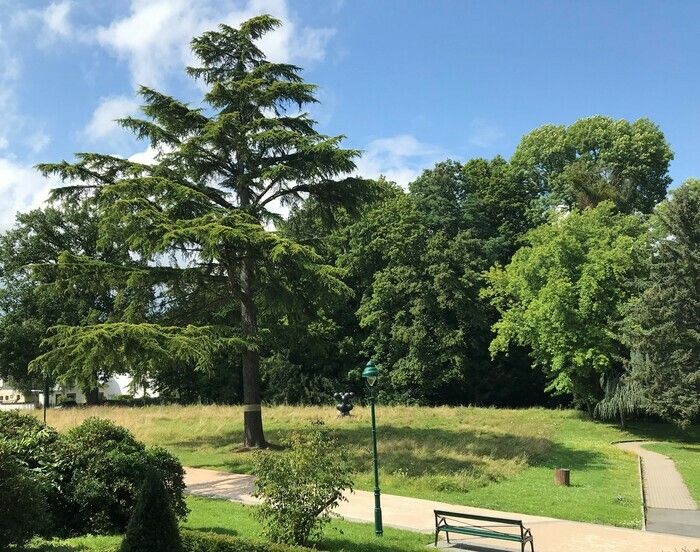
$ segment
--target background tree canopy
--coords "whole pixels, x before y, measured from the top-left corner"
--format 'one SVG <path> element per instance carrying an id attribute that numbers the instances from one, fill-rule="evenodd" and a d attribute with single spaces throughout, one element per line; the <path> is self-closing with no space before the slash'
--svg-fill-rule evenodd
<path id="1" fill-rule="evenodd" d="M 611 202 L 604 202 L 595 208 L 552 215 L 551 222 L 530 231 L 526 237 L 527 245 L 521 248 L 505 268 L 497 266 L 490 270 L 488 278 L 491 285 L 484 293 L 501 314 L 501 318 L 494 326 L 497 335 L 491 346 L 493 353 L 504 350 L 512 343 L 530 346 L 532 360 L 547 372 L 550 378 L 548 389 L 557 392 L 571 393 L 578 402 L 592 406 L 602 397 L 601 377 L 622 373 L 628 353 L 622 341 L 620 325 L 623 317 L 623 308 L 639 289 L 639 280 L 647 276 L 649 249 L 645 219 L 639 215 L 627 215 L 616 212 Z"/>
<path id="2" fill-rule="evenodd" d="M 545 205 L 559 205 L 589 207 L 606 200 L 613 201 L 618 209 L 627 212 L 634 211 L 651 212 L 656 204 L 664 198 L 671 180 L 668 174 L 669 163 L 674 156 L 662 133 L 656 125 L 647 119 L 639 119 L 633 123 L 602 116 L 581 119 L 568 127 L 561 125 L 545 125 L 524 136 L 517 148 L 512 160 L 514 168 L 520 172 L 526 185 L 533 188 L 546 199 Z"/>
<path id="3" fill-rule="evenodd" d="M 655 231 L 650 279 L 645 290 L 632 306 L 626 321 L 625 340 L 632 350 L 631 363 L 631 377 L 640 385 L 647 408 L 665 418 L 687 426 L 700 412 L 700 181 L 692 179 L 672 192 L 671 198 L 658 206 L 654 219 Z"/>
<path id="4" fill-rule="evenodd" d="M 314 86 L 302 80 L 299 67 L 267 61 L 256 42 L 279 22 L 261 15 L 234 28 L 224 25 L 191 41 L 199 65 L 187 70 L 206 87 L 202 107 L 194 107 L 153 89 L 141 88 L 143 118 L 125 118 L 120 123 L 151 145 L 156 157 L 150 164 L 94 153 L 80 153 L 75 161 L 44 164 L 38 168 L 65 181 L 46 208 L 17 216 L 17 225 L 0 238 L 0 375 L 27 383 L 44 372 L 61 381 L 76 381 L 88 391 L 114 373 L 126 371 L 174 401 L 244 402 L 246 445 L 265 446 L 260 402 L 326 402 L 334 391 L 361 389 L 360 369 L 370 357 L 381 365 L 380 396 L 383 401 L 429 404 L 531 405 L 573 402 L 589 407 L 633 391 L 645 410 L 684 424 L 698 415 L 698 195 L 698 181 L 687 182 L 665 201 L 672 153 L 660 129 L 646 118 L 633 122 L 598 116 L 582 119 L 569 126 L 546 125 L 525 135 L 511 158 L 445 160 L 424 172 L 404 189 L 382 178 L 372 182 L 353 176 L 358 151 L 341 147 L 342 137 L 321 136 L 303 107 L 315 101 Z"/>

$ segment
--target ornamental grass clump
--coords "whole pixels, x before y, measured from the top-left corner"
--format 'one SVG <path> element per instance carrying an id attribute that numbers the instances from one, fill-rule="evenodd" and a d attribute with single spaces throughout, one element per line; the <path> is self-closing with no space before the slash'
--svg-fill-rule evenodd
<path id="1" fill-rule="evenodd" d="M 313 424 L 310 430 L 292 432 L 285 442 L 287 449 L 282 452 L 268 450 L 257 452 L 254 458 L 256 481 L 255 496 L 263 500 L 256 512 L 258 518 L 264 523 L 266 536 L 273 542 L 289 544 L 306 545 L 310 539 L 319 537 L 325 524 L 330 521 L 333 509 L 346 499 L 343 495 L 343 491 L 353 491 L 348 459 L 335 434 L 318 422 Z"/>

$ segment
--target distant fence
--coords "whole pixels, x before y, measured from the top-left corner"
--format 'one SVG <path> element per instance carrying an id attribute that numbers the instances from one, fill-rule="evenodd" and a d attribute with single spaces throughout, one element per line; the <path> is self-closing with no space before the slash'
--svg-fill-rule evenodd
<path id="1" fill-rule="evenodd" d="M 13 404 L 0 404 L 0 411 L 13 410 L 33 410 L 38 407 L 33 403 L 15 403 Z"/>

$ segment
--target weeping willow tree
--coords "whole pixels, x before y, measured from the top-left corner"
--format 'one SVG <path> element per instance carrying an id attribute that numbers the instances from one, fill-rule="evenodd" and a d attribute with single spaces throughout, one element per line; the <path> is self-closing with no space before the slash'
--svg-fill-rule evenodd
<path id="1" fill-rule="evenodd" d="M 341 148 L 341 136 L 329 137 L 316 132 L 315 123 L 302 108 L 315 101 L 313 85 L 303 81 L 298 66 L 268 61 L 255 42 L 280 24 L 267 14 L 250 19 L 236 28 L 225 25 L 192 40 L 192 49 L 201 64 L 187 69 L 189 75 L 208 86 L 200 109 L 150 88 L 141 87 L 143 118 L 124 118 L 120 123 L 159 152 L 152 165 L 107 155 L 80 153 L 75 161 L 39 165 L 44 175 L 58 175 L 66 184 L 52 192 L 55 197 L 67 198 L 93 195 L 101 213 L 101 240 L 126 243 L 134 256 L 147 261 L 139 270 L 107 264 L 91 258 L 65 257 L 62 262 L 68 278 L 113 278 L 121 316 L 104 324 L 79 327 L 55 327 L 44 344 L 49 351 L 35 360 L 33 366 L 76 376 L 92 367 L 113 365 L 136 372 L 145 370 L 151 364 L 180 358 L 202 369 L 210 368 L 217 353 L 239 351 L 243 386 L 245 445 L 252 447 L 266 446 L 261 413 L 260 369 L 261 329 L 257 318 L 260 304 L 286 312 L 298 307 L 301 293 L 347 293 L 336 269 L 324 264 L 313 250 L 268 228 L 279 218 L 274 209 L 311 197 L 330 209 L 350 206 L 366 187 L 366 182 L 348 176 L 354 169 L 355 150 Z M 217 324 L 187 323 L 167 324 L 157 315 L 180 292 L 197 298 L 207 293 L 217 295 Z M 202 307 L 192 300 L 179 303 L 194 310 Z"/>
<path id="2" fill-rule="evenodd" d="M 643 411 L 643 391 L 638 382 L 626 377 L 611 376 L 602 379 L 601 384 L 604 391 L 604 398 L 596 404 L 593 415 L 602 420 L 612 420 L 619 419 L 621 427 L 625 427 L 626 418 Z"/>

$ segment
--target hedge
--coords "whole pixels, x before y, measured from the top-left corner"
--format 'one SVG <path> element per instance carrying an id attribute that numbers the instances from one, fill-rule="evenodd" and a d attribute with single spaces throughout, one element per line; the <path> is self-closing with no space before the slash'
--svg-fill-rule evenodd
<path id="1" fill-rule="evenodd" d="M 308 548 L 278 544 L 253 542 L 236 537 L 207 532 L 188 530 L 182 530 L 181 534 L 182 546 L 183 552 L 306 552 L 312 550 Z"/>

